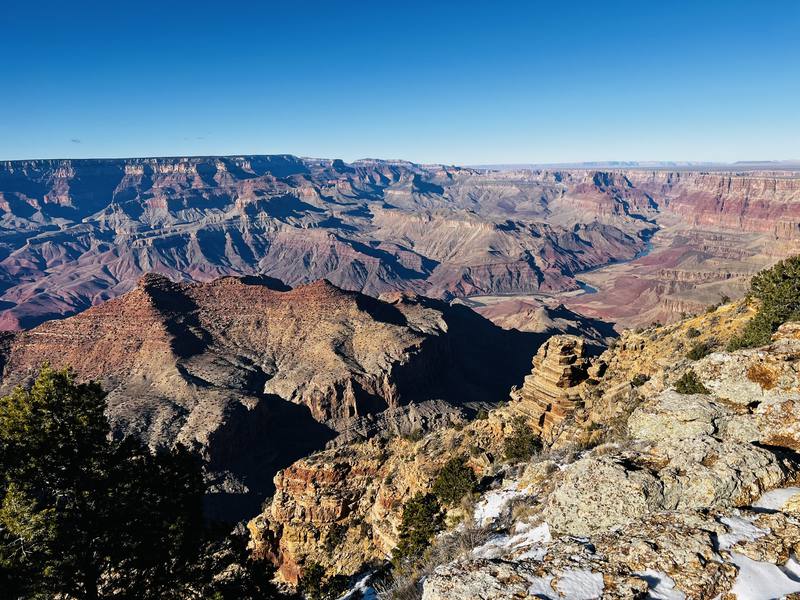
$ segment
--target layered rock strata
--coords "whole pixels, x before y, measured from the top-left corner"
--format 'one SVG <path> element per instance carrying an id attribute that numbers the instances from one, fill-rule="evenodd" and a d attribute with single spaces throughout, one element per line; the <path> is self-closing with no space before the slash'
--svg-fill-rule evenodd
<path id="1" fill-rule="evenodd" d="M 573 336 L 554 336 L 541 346 L 533 360 L 533 369 L 531 374 L 526 376 L 522 388 L 512 392 L 512 398 L 521 403 L 520 409 L 530 415 L 535 429 L 544 440 L 551 440 L 554 431 L 565 418 L 584 405 L 580 386 L 588 377 L 589 362 L 587 358 L 583 339 Z"/>
<path id="2" fill-rule="evenodd" d="M 441 564 L 427 565 L 420 586 L 424 599 L 439 600 L 456 596 L 504 599 L 529 596 L 560 599 L 579 589 L 585 598 L 624 598 L 666 595 L 703 599 L 744 593 L 748 585 L 779 585 L 783 594 L 800 590 L 791 576 L 793 554 L 800 550 L 800 520 L 797 515 L 800 433 L 793 416 L 800 395 L 800 334 L 796 325 L 783 326 L 768 347 L 731 353 L 719 351 L 693 362 L 685 354 L 697 340 L 721 346 L 747 320 L 753 309 L 736 303 L 684 322 L 625 334 L 615 347 L 587 365 L 580 361 L 580 345 L 572 338 L 557 338 L 542 348 L 538 365 L 550 364 L 538 384 L 529 379 L 528 398 L 548 389 L 551 396 L 565 383 L 583 380 L 561 398 L 580 390 L 581 401 L 541 453 L 522 463 L 508 463 L 503 456 L 504 441 L 522 416 L 533 428 L 535 421 L 524 408 L 539 405 L 519 398 L 464 427 L 441 429 L 416 442 L 397 438 L 381 445 L 373 443 L 317 454 L 278 475 L 278 492 L 267 510 L 250 524 L 255 550 L 279 564 L 282 577 L 294 582 L 306 564 L 317 561 L 332 573 L 350 574 L 389 556 L 396 542 L 403 503 L 416 493 L 428 491 L 443 463 L 461 455 L 484 483 L 473 505 L 449 509 L 449 522 L 463 522 L 436 542 Z M 710 393 L 678 395 L 673 384 L 690 367 Z M 771 572 L 768 580 L 750 578 Z"/>

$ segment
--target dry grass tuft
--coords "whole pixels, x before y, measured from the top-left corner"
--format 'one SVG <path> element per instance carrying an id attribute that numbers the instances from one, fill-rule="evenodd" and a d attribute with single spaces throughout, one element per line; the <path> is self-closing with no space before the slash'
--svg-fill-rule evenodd
<path id="1" fill-rule="evenodd" d="M 767 366 L 761 363 L 750 365 L 746 373 L 747 378 L 751 381 L 758 384 L 764 390 L 770 390 L 776 387 L 777 383 L 777 374 Z"/>

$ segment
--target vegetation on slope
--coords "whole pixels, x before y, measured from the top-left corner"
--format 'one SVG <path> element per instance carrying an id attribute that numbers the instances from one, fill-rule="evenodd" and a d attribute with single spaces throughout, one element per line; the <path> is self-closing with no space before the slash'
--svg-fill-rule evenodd
<path id="1" fill-rule="evenodd" d="M 542 446 L 540 438 L 528 424 L 524 417 L 520 416 L 514 419 L 512 434 L 505 439 L 504 448 L 505 458 L 510 461 L 525 461 L 531 458 Z"/>
<path id="2" fill-rule="evenodd" d="M 434 536 L 444 528 L 444 514 L 440 503 L 434 494 L 418 494 L 405 503 L 401 524 L 399 530 L 399 540 L 393 555 L 393 562 L 397 568 L 402 568 L 405 563 L 412 562 L 428 547 Z"/>
<path id="3" fill-rule="evenodd" d="M 788 321 L 800 319 L 800 256 L 795 256 L 779 262 L 771 268 L 762 271 L 752 278 L 748 296 L 759 301 L 760 305 L 756 314 L 746 325 L 741 333 L 730 341 L 728 349 L 732 351 L 741 348 L 757 347 L 769 343 L 771 336 L 780 325 Z"/>
<path id="4" fill-rule="evenodd" d="M 700 380 L 694 370 L 689 369 L 675 383 L 675 389 L 678 393 L 686 395 L 697 394 L 706 394 L 710 393 Z"/>
<path id="5" fill-rule="evenodd" d="M 438 475 L 433 484 L 432 491 L 443 503 L 451 505 L 455 504 L 468 494 L 472 493 L 475 489 L 477 481 L 473 470 L 465 464 L 463 457 L 454 457 L 447 462 Z"/>
<path id="6" fill-rule="evenodd" d="M 112 440 L 105 413 L 105 394 L 97 383 L 76 383 L 68 370 L 57 371 L 44 367 L 30 390 L 19 388 L 0 400 L 0 585 L 4 598 L 59 598 L 85 600 L 115 599 L 242 598 L 269 598 L 275 595 L 262 565 L 251 566 L 245 558 L 244 545 L 215 536 L 203 521 L 202 502 L 205 491 L 199 458 L 182 447 L 153 454 L 134 439 Z M 216 576 L 227 569 L 229 576 Z"/>

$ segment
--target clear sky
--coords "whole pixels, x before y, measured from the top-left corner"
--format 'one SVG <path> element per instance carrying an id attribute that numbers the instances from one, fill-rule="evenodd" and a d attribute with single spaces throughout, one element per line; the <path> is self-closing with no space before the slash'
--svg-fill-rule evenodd
<path id="1" fill-rule="evenodd" d="M 276 153 L 351 159 L 370 157 L 467 164 L 617 160 L 699 160 L 800 159 L 800 0 L 577 2 L 448 2 L 404 0 L 245 2 L 239 1 L 3 0 L 0 9 L 0 159 Z"/>

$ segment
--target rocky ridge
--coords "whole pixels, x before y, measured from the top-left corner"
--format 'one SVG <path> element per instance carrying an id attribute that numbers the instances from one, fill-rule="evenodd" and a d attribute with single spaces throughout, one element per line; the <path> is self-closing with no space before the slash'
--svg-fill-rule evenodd
<path id="1" fill-rule="evenodd" d="M 28 328 L 46 319 L 72 314 L 133 289 L 140 275 L 156 271 L 176 280 L 205 281 L 224 275 L 269 275 L 294 286 L 326 278 L 340 287 L 376 296 L 386 291 L 409 291 L 444 299 L 475 294 L 578 289 L 571 274 L 616 260 L 629 259 L 644 247 L 643 232 L 654 226 L 631 215 L 613 189 L 596 193 L 614 206 L 612 219 L 582 218 L 568 224 L 549 224 L 547 200 L 562 198 L 562 186 L 555 181 L 530 179 L 511 188 L 484 185 L 484 175 L 469 169 L 391 161 L 359 161 L 349 165 L 339 160 L 303 159 L 286 155 L 102 160 L 16 161 L 0 163 L 0 328 Z"/>
<path id="2" fill-rule="evenodd" d="M 501 172 L 394 161 L 365 160 L 354 163 L 280 155 L 143 159 L 7 161 L 0 163 L 0 329 L 26 329 L 52 318 L 61 318 L 130 291 L 145 272 L 159 272 L 175 280 L 206 281 L 225 275 L 268 275 L 295 286 L 326 278 L 338 286 L 376 296 L 389 291 L 409 291 L 445 300 L 486 295 L 549 296 L 581 292 L 576 274 L 637 257 L 631 269 L 593 274 L 601 293 L 569 299 L 570 309 L 630 325 L 674 319 L 680 310 L 692 310 L 717 301 L 720 294 L 740 295 L 751 273 L 799 249 L 800 179 L 788 172 L 695 172 L 590 170 Z M 642 254 L 654 251 L 650 263 Z"/>
<path id="3" fill-rule="evenodd" d="M 324 280 L 292 289 L 273 279 L 224 277 L 209 283 L 177 283 L 159 275 L 148 274 L 132 292 L 64 320 L 48 322 L 29 331 L 6 335 L 0 344 L 0 394 L 31 379 L 43 363 L 74 369 L 79 379 L 97 379 L 108 392 L 108 414 L 116 435 L 137 435 L 154 448 L 174 444 L 199 445 L 213 475 L 212 489 L 221 502 L 248 502 L 251 512 L 270 490 L 272 476 L 277 469 L 329 443 L 423 430 L 452 421 L 463 421 L 467 404 L 496 402 L 524 372 L 526 359 L 541 340 L 537 335 L 501 330 L 467 308 L 408 294 L 390 294 L 381 299 L 342 290 Z M 480 377 L 479 365 L 493 365 L 499 375 L 490 381 Z M 240 518 L 248 513 L 234 510 Z"/>
<path id="4" fill-rule="evenodd" d="M 611 349 L 591 362 L 591 377 L 570 375 L 580 352 L 572 338 L 557 338 L 542 347 L 526 393 L 517 393 L 510 403 L 463 427 L 438 430 L 418 441 L 396 439 L 314 454 L 277 475 L 277 492 L 265 513 L 250 523 L 255 551 L 279 564 L 283 578 L 293 582 L 308 561 L 319 562 L 332 572 L 354 573 L 389 556 L 395 543 L 403 503 L 416 493 L 428 490 L 442 465 L 451 457 L 462 455 L 481 481 L 473 503 L 448 509 L 450 523 L 462 522 L 439 538 L 421 589 L 426 600 L 460 597 L 626 598 L 647 596 L 685 598 L 769 598 L 800 591 L 793 557 L 800 549 L 800 488 L 795 488 L 800 467 L 800 443 L 795 412 L 800 398 L 800 325 L 782 326 L 768 347 L 733 352 L 717 351 L 692 362 L 685 354 L 698 341 L 723 345 L 753 310 L 740 302 L 671 326 L 629 332 Z M 534 427 L 540 389 L 553 390 L 554 381 L 569 382 L 565 399 L 578 390 L 581 401 L 563 415 L 544 451 L 527 463 L 513 464 L 503 459 L 503 442 L 521 415 Z M 674 382 L 691 367 L 709 394 L 677 394 Z M 551 356 L 547 370 L 540 367 Z"/>

